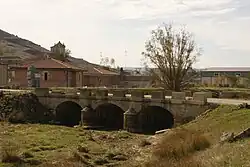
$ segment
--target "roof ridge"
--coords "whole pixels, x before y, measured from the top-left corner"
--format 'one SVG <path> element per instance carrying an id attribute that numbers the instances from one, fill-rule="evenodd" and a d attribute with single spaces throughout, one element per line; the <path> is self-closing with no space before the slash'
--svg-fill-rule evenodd
<path id="1" fill-rule="evenodd" d="M 94 68 L 95 70 L 102 74 L 104 73 L 102 72 L 98 69 L 95 67 Z"/>
<path id="2" fill-rule="evenodd" d="M 74 66 L 71 67 L 64 62 L 61 61 L 53 58 L 50 59 L 68 68 L 72 68 Z"/>

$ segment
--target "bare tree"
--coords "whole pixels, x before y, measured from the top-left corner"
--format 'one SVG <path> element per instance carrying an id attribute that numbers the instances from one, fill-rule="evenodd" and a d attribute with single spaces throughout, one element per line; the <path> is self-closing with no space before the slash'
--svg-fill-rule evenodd
<path id="1" fill-rule="evenodd" d="M 150 72 L 153 76 L 154 79 L 164 87 L 168 89 L 176 91 L 180 91 L 188 86 L 193 80 L 197 73 L 193 70 L 192 66 L 197 60 L 197 58 L 200 54 L 200 50 L 196 46 L 195 42 L 192 35 L 187 31 L 183 27 L 177 31 L 174 30 L 171 24 L 165 24 L 161 27 L 156 28 L 158 29 L 152 31 L 151 38 L 146 42 L 145 47 L 146 51 L 141 53 L 145 56 L 145 65 L 147 66 L 150 64 L 157 68 L 153 70 L 151 68 Z"/>
<path id="2" fill-rule="evenodd" d="M 116 67 L 115 64 L 115 59 L 114 58 L 104 57 L 101 56 L 100 65 L 101 65 L 105 67 L 111 68 L 115 68 Z"/>

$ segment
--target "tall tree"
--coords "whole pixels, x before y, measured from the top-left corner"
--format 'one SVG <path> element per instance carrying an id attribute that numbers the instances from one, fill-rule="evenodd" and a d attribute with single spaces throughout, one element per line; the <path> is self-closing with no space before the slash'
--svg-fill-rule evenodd
<path id="1" fill-rule="evenodd" d="M 157 68 L 153 70 L 151 68 L 150 72 L 157 81 L 159 83 L 164 87 L 168 89 L 176 91 L 180 91 L 188 86 L 193 80 L 197 73 L 193 70 L 192 66 L 197 60 L 197 58 L 200 54 L 200 49 L 197 48 L 194 40 L 192 34 L 187 31 L 183 28 L 177 30 L 173 29 L 172 24 L 163 24 L 163 26 L 159 26 L 157 29 L 152 31 L 151 38 L 146 42 L 145 47 L 145 52 L 141 52 L 145 57 L 144 62 L 146 66 L 152 65 Z"/>

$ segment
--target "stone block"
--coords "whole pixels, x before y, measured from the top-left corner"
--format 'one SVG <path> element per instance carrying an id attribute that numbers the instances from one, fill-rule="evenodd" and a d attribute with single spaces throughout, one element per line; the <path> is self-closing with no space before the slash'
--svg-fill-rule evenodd
<path id="1" fill-rule="evenodd" d="M 35 91 L 36 96 L 39 96 L 37 97 L 42 96 L 48 96 L 49 94 L 50 89 L 48 88 L 36 88 Z"/>
<path id="2" fill-rule="evenodd" d="M 77 95 L 77 92 L 80 90 L 76 89 L 65 89 L 65 94 L 68 95 Z"/>
<path id="3" fill-rule="evenodd" d="M 93 89 L 92 91 L 92 95 L 96 97 L 97 98 L 107 98 L 108 96 L 108 89 Z"/>
<path id="4" fill-rule="evenodd" d="M 128 131 L 129 132 L 137 132 L 138 130 L 138 114 L 135 110 L 134 108 L 131 108 L 127 110 L 124 114 L 124 129 Z"/>
<path id="5" fill-rule="evenodd" d="M 118 98 L 124 98 L 126 93 L 128 93 L 126 90 L 122 89 L 113 89 L 107 92 L 113 94 L 113 97 Z"/>
<path id="6" fill-rule="evenodd" d="M 163 91 L 165 92 L 165 96 L 172 96 L 172 91 L 170 90 L 165 90 L 167 91 Z"/>
<path id="7" fill-rule="evenodd" d="M 144 91 L 140 90 L 132 90 L 130 91 L 131 97 L 132 99 L 137 100 L 143 100 L 144 98 Z"/>
<path id="8" fill-rule="evenodd" d="M 207 102 L 207 96 L 208 96 L 207 92 L 195 92 L 193 95 L 193 100 L 196 101 L 201 101 L 205 103 Z"/>
<path id="9" fill-rule="evenodd" d="M 172 92 L 172 99 L 185 100 L 185 92 Z"/>
<path id="10" fill-rule="evenodd" d="M 192 97 L 192 92 L 190 91 L 185 91 L 185 96 L 188 97 Z"/>
<path id="11" fill-rule="evenodd" d="M 90 89 L 79 89 L 81 99 L 82 98 L 86 98 L 84 99 L 88 98 L 91 98 L 92 96 L 92 90 Z"/>
<path id="12" fill-rule="evenodd" d="M 165 98 L 165 92 L 163 91 L 151 91 L 153 92 L 149 93 L 150 94 L 152 99 L 159 99 L 164 100 Z"/>
<path id="13" fill-rule="evenodd" d="M 170 99 L 171 104 L 184 104 L 185 100 L 183 99 Z"/>

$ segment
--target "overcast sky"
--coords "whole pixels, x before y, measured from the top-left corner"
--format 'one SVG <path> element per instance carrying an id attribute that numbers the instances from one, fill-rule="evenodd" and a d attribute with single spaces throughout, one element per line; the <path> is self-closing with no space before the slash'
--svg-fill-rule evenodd
<path id="1" fill-rule="evenodd" d="M 60 40 L 72 51 L 72 56 L 86 59 L 91 62 L 100 63 L 100 51 L 105 56 L 116 58 L 117 65 L 124 66 L 141 66 L 141 53 L 144 49 L 144 44 L 150 35 L 150 31 L 163 22 L 167 23 L 172 22 L 176 25 L 185 25 L 189 31 L 195 34 L 196 40 L 199 46 L 203 48 L 203 54 L 195 67 L 226 66 L 250 66 L 250 0 L 0 0 L 0 29 L 4 30 L 30 40 L 47 48 Z M 127 57 L 125 57 L 125 50 L 127 50 Z"/>

